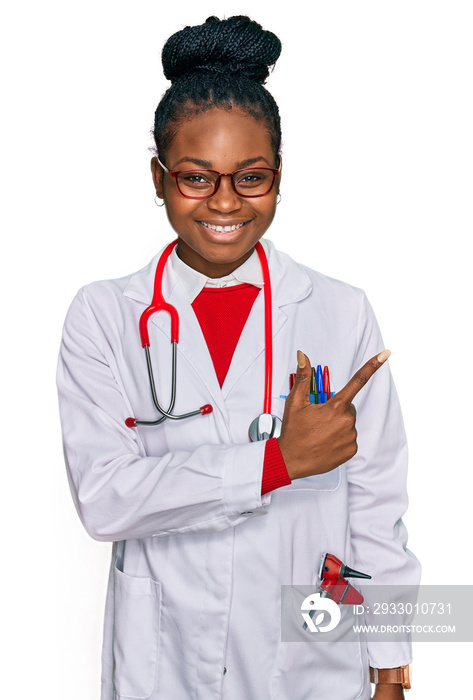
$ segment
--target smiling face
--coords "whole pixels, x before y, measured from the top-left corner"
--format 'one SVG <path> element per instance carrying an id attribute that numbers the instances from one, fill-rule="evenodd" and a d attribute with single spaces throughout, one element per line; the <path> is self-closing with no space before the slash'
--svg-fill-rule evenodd
<path id="1" fill-rule="evenodd" d="M 277 176 L 272 190 L 265 196 L 253 198 L 240 197 L 233 189 L 230 177 L 223 177 L 216 193 L 206 200 L 188 199 L 180 194 L 174 177 L 162 171 L 157 159 L 152 158 L 151 167 L 157 196 L 164 199 L 169 220 L 178 236 L 178 255 L 188 265 L 209 277 L 221 277 L 229 274 L 251 256 L 256 243 L 267 230 L 274 217 L 280 176 Z M 278 168 L 265 122 L 257 120 L 239 108 L 229 110 L 215 107 L 184 121 L 167 151 L 164 163 L 169 170 L 199 169 L 206 168 L 226 174 L 248 166 L 272 168 Z"/>

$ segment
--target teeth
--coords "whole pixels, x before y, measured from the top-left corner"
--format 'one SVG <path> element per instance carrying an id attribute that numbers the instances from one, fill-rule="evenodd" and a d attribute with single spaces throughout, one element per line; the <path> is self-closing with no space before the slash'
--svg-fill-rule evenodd
<path id="1" fill-rule="evenodd" d="M 219 232 L 224 232 L 226 233 L 234 231 L 240 228 L 245 225 L 246 222 L 243 222 L 240 224 L 229 226 L 216 226 L 210 225 L 210 224 L 203 221 L 199 222 L 206 227 L 214 231 Z"/>

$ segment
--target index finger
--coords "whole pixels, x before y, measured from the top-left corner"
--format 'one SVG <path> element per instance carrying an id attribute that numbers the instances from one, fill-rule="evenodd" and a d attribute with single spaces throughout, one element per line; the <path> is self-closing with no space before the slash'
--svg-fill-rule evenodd
<path id="1" fill-rule="evenodd" d="M 367 383 L 377 370 L 381 367 L 391 354 L 390 350 L 385 350 L 372 358 L 356 372 L 343 389 L 336 394 L 337 398 L 350 404 L 357 394 Z"/>

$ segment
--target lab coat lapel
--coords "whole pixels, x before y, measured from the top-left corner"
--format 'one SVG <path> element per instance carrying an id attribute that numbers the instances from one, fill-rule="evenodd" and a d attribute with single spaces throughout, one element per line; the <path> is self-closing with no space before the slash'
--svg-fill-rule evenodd
<path id="1" fill-rule="evenodd" d="M 262 289 L 255 300 L 237 345 L 227 374 L 222 389 L 224 400 L 238 381 L 265 350 L 265 322 L 264 299 L 264 289 Z M 273 305 L 272 314 L 273 339 L 274 338 L 288 318 L 279 308 Z"/>
<path id="2" fill-rule="evenodd" d="M 195 373 L 204 384 L 205 394 L 209 393 L 209 398 L 203 402 L 212 404 L 214 408 L 219 407 L 223 414 L 228 415 L 210 354 L 195 314 L 184 293 L 176 279 L 170 272 L 169 266 L 165 266 L 162 285 L 164 299 L 178 310 L 179 318 L 179 336 L 177 366 L 178 383 L 185 371 L 189 378 L 185 380 L 191 383 L 196 379 L 188 373 Z M 151 302 L 153 295 L 155 271 L 162 251 L 160 251 L 147 266 L 133 276 L 128 283 L 124 291 L 124 295 L 143 304 L 142 312 Z M 168 342 L 170 342 L 170 315 L 164 312 L 160 312 L 150 316 L 150 325 L 159 329 Z"/>
<path id="3" fill-rule="evenodd" d="M 184 371 L 183 362 L 187 365 L 187 373 L 191 371 L 198 375 L 209 395 L 207 402 L 220 409 L 226 416 L 227 412 L 220 387 L 206 342 L 194 311 L 178 282 L 173 282 L 172 288 L 169 294 L 166 294 L 166 286 L 163 280 L 163 287 L 165 299 L 178 310 L 180 321 L 178 351 L 178 380 Z M 152 318 L 153 322 L 164 334 L 170 341 L 170 325 L 168 313 L 157 313 Z M 189 377 L 189 382 L 196 381 Z"/>
<path id="4" fill-rule="evenodd" d="M 297 302 L 303 299 L 310 293 L 312 286 L 309 277 L 303 268 L 286 255 L 278 252 L 270 241 L 262 239 L 262 243 L 266 253 L 270 272 L 272 303 L 272 327 L 273 339 L 277 342 L 277 337 L 287 320 L 287 315 L 282 308 L 286 305 Z M 264 289 L 262 289 L 254 303 L 236 348 L 222 390 L 225 399 L 232 389 L 246 372 L 249 368 L 265 350 L 265 330 Z"/>

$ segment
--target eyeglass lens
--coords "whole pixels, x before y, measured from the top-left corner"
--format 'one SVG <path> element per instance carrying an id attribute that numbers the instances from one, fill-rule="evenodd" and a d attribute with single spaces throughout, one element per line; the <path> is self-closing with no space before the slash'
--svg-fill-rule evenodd
<path id="1" fill-rule="evenodd" d="M 274 179 L 274 174 L 272 170 L 268 169 L 246 169 L 234 172 L 232 176 L 234 186 L 237 193 L 243 196 L 261 196 L 266 194 L 271 190 Z M 182 194 L 192 197 L 202 197 L 211 196 L 215 191 L 219 175 L 217 173 L 205 171 L 191 171 L 181 172 L 177 177 L 178 186 Z"/>

